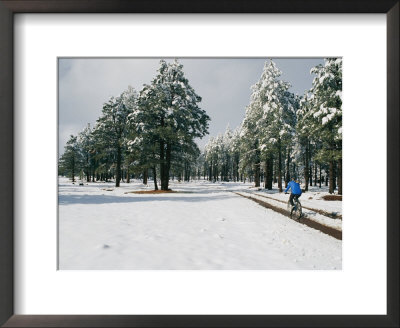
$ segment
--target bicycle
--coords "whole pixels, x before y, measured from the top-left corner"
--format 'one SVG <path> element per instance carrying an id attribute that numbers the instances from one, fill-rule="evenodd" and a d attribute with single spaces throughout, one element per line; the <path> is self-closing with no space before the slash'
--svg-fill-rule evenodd
<path id="1" fill-rule="evenodd" d="M 293 219 L 300 220 L 303 214 L 302 211 L 302 206 L 299 200 L 298 201 L 298 197 L 294 196 L 293 201 L 293 207 L 291 204 L 289 199 L 288 204 L 288 209 L 290 209 L 290 218 Z M 291 210 L 290 208 L 291 206 Z"/>

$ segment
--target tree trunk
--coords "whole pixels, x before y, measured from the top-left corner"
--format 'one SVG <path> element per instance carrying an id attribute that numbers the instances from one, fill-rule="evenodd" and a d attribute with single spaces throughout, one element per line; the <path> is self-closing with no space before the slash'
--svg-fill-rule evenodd
<path id="1" fill-rule="evenodd" d="M 319 164 L 319 188 L 321 188 L 322 180 L 322 175 L 321 164 Z"/>
<path id="2" fill-rule="evenodd" d="M 255 187 L 260 187 L 260 152 L 257 147 L 257 143 L 255 146 L 256 148 L 255 153 L 256 155 L 254 167 L 254 177 Z"/>
<path id="3" fill-rule="evenodd" d="M 189 182 L 190 180 L 190 174 L 189 163 L 187 162 L 185 162 L 184 167 L 184 181 Z"/>
<path id="4" fill-rule="evenodd" d="M 130 178 L 129 165 L 127 166 L 126 177 L 127 183 L 130 183 Z"/>
<path id="5" fill-rule="evenodd" d="M 165 187 L 165 165 L 166 167 L 165 158 L 165 147 L 164 140 L 161 140 L 160 143 L 160 174 L 161 190 L 166 190 Z"/>
<path id="6" fill-rule="evenodd" d="M 334 193 L 334 162 L 332 158 L 329 163 L 329 193 L 332 194 Z"/>
<path id="7" fill-rule="evenodd" d="M 337 172 L 336 161 L 334 161 L 333 164 L 333 190 L 336 190 L 337 186 L 336 180 L 337 176 Z"/>
<path id="8" fill-rule="evenodd" d="M 312 166 L 312 162 L 311 149 L 310 141 L 308 141 L 308 155 L 309 171 L 309 176 L 308 174 L 309 180 L 309 185 L 312 186 L 313 184 Z"/>
<path id="9" fill-rule="evenodd" d="M 143 174 L 143 184 L 147 185 L 148 181 L 148 169 L 146 169 L 148 168 L 144 169 Z"/>
<path id="10" fill-rule="evenodd" d="M 315 160 L 314 162 L 314 184 L 316 187 L 317 183 L 317 164 Z"/>
<path id="11" fill-rule="evenodd" d="M 307 142 L 305 158 L 304 172 L 305 184 L 305 191 L 308 191 L 309 179 L 309 165 L 308 158 L 309 160 L 308 151 L 308 142 Z"/>
<path id="12" fill-rule="evenodd" d="M 267 157 L 265 164 L 266 168 L 265 169 L 266 173 L 265 184 L 265 189 L 272 190 L 273 174 L 273 158 L 272 154 L 268 154 Z"/>
<path id="13" fill-rule="evenodd" d="M 169 143 L 167 143 L 166 151 L 165 156 L 165 163 L 163 166 L 163 170 L 164 170 L 162 179 L 161 184 L 161 190 L 167 191 L 168 190 L 169 178 L 169 173 L 171 161 L 171 144 Z"/>
<path id="14" fill-rule="evenodd" d="M 255 187 L 260 187 L 260 163 L 255 163 L 254 166 L 255 175 L 254 176 Z"/>
<path id="15" fill-rule="evenodd" d="M 158 190 L 157 179 L 156 166 L 153 166 L 152 168 L 153 172 L 154 186 L 154 190 Z"/>
<path id="16" fill-rule="evenodd" d="M 342 161 L 341 157 L 338 161 L 338 194 L 341 195 L 342 195 Z"/>
<path id="17" fill-rule="evenodd" d="M 75 159 L 73 156 L 72 161 L 72 182 L 75 182 Z"/>
<path id="18" fill-rule="evenodd" d="M 282 163 L 281 146 L 281 141 L 279 138 L 278 143 L 278 186 L 279 192 L 282 192 Z"/>
<path id="19" fill-rule="evenodd" d="M 86 176 L 87 182 L 90 182 L 90 171 L 89 162 L 89 158 L 87 154 L 86 159 Z"/>
<path id="20" fill-rule="evenodd" d="M 239 177 L 239 158 L 237 155 L 236 162 L 236 180 L 238 183 L 240 178 Z"/>
<path id="21" fill-rule="evenodd" d="M 117 149 L 117 159 L 116 176 L 116 187 L 118 187 L 120 186 L 121 174 L 121 159 L 122 155 L 121 152 L 121 148 L 118 144 Z"/>
<path id="22" fill-rule="evenodd" d="M 285 184 L 285 188 L 286 188 L 290 180 L 290 147 L 288 147 L 287 150 L 287 156 L 286 171 Z"/>
<path id="23" fill-rule="evenodd" d="M 266 183 L 267 177 L 267 166 L 268 168 L 267 160 L 265 160 L 264 163 L 263 168 L 264 174 L 263 185 L 264 189 L 267 189 L 267 181 Z"/>
<path id="24" fill-rule="evenodd" d="M 293 172 L 293 177 L 297 177 L 298 180 L 297 168 L 296 167 L 296 163 L 295 162 L 291 163 L 293 164 L 293 169 L 292 174 Z"/>
<path id="25" fill-rule="evenodd" d="M 329 167 L 325 169 L 326 173 L 325 171 L 325 186 L 328 186 L 329 180 Z"/>

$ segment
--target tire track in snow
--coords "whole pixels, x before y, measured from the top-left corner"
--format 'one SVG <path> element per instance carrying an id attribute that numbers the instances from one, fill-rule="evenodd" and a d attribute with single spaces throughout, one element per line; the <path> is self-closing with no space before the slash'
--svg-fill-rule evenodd
<path id="1" fill-rule="evenodd" d="M 318 209 L 307 207 L 303 205 L 302 204 L 302 208 L 304 208 L 315 212 L 325 216 L 329 217 L 333 219 L 338 219 L 342 220 L 342 215 L 336 215 L 333 213 L 331 213 Z M 258 196 L 270 199 L 276 201 L 286 204 L 287 204 L 287 202 L 282 200 L 271 197 L 255 192 L 254 194 Z"/>
<path id="2" fill-rule="evenodd" d="M 274 206 L 267 202 L 238 192 L 233 192 L 240 196 L 251 200 L 266 208 L 270 209 L 283 215 L 299 223 L 300 223 L 329 235 L 337 239 L 342 240 L 342 231 L 329 227 L 317 222 L 310 219 L 306 216 L 302 217 L 300 221 L 290 218 L 290 212 L 282 208 Z"/>

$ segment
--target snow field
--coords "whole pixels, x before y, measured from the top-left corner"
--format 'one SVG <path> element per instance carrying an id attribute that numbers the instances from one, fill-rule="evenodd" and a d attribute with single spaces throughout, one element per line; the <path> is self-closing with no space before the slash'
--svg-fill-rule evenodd
<path id="1" fill-rule="evenodd" d="M 59 185 L 59 270 L 92 269 L 104 270 L 125 269 L 165 269 L 169 270 L 224 269 L 236 270 L 251 269 L 341 269 L 342 253 L 342 245 L 340 241 L 318 231 L 307 227 L 271 210 L 266 209 L 249 200 L 237 195 L 232 192 L 250 188 L 248 184 L 238 183 L 211 183 L 207 182 L 171 183 L 171 189 L 182 192 L 161 194 L 134 194 L 128 192 L 136 190 L 152 189 L 152 183 L 145 187 L 138 181 L 129 184 L 123 183 L 120 188 L 114 188 L 112 183 L 88 183 L 83 186 L 73 185 L 66 178 L 60 178 Z"/>

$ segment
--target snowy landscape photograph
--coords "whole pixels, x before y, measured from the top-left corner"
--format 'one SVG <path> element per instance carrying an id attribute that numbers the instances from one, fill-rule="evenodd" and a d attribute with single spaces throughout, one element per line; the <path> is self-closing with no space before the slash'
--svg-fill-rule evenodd
<path id="1" fill-rule="evenodd" d="M 88 58 L 60 57 L 58 65 L 58 270 L 342 270 L 342 58 Z"/>

